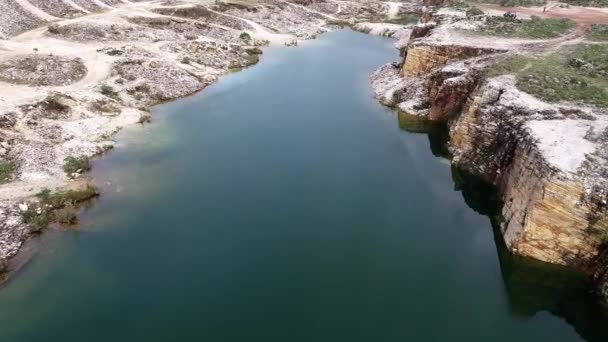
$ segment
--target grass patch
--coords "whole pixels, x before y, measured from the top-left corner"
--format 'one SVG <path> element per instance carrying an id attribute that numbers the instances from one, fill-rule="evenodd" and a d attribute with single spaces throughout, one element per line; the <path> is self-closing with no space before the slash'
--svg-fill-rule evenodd
<path id="1" fill-rule="evenodd" d="M 592 25 L 591 30 L 586 37 L 590 40 L 595 41 L 608 41 L 608 24 L 594 24 L 596 25 Z"/>
<path id="2" fill-rule="evenodd" d="M 517 79 L 517 87 L 523 91 L 549 102 L 565 101 L 586 103 L 595 105 L 599 107 L 608 108 L 608 46 L 583 44 L 561 50 L 549 56 L 536 58 L 532 57 L 518 56 L 512 57 L 493 66 L 488 72 L 489 77 L 507 74 L 514 74 Z"/>
<path id="3" fill-rule="evenodd" d="M 556 38 L 566 33 L 577 25 L 572 21 L 567 19 L 543 18 L 534 16 L 529 20 L 521 20 L 495 16 L 487 18 L 486 24 L 481 31 L 487 35 L 517 38 L 542 39 Z"/>
<path id="4" fill-rule="evenodd" d="M 90 164 L 90 160 L 88 157 L 84 156 L 77 157 L 69 156 L 64 161 L 63 169 L 69 177 L 74 173 L 79 173 L 87 171 L 91 168 Z"/>
<path id="5" fill-rule="evenodd" d="M 541 6 L 547 3 L 546 2 L 545 0 L 483 0 L 481 1 L 477 1 L 475 2 L 481 3 L 492 4 L 496 4 L 507 7 L 528 7 Z"/>
<path id="6" fill-rule="evenodd" d="M 469 1 L 463 0 L 451 0 L 447 2 L 446 1 L 446 5 L 451 8 L 462 10 L 465 10 L 471 7 L 472 6 Z"/>
<path id="7" fill-rule="evenodd" d="M 352 28 L 353 26 L 353 24 L 346 20 L 338 19 L 330 19 L 332 18 L 328 19 L 327 18 L 326 22 L 328 26 L 335 26 L 341 28 Z"/>
<path id="8" fill-rule="evenodd" d="M 587 7 L 608 7 L 608 0 L 566 0 L 565 3 L 572 5 Z"/>
<path id="9" fill-rule="evenodd" d="M 77 215 L 76 205 L 86 201 L 98 195 L 96 188 L 90 185 L 88 185 L 82 189 L 74 190 L 60 191 L 53 193 L 46 188 L 36 195 L 39 203 L 30 203 L 28 210 L 24 214 L 24 221 L 29 224 L 31 232 L 39 232 L 53 222 L 59 222 L 65 224 L 72 224 L 76 223 Z"/>
<path id="10" fill-rule="evenodd" d="M 12 162 L 6 161 L 0 161 L 0 184 L 3 184 L 8 182 L 14 169 L 14 165 Z"/>

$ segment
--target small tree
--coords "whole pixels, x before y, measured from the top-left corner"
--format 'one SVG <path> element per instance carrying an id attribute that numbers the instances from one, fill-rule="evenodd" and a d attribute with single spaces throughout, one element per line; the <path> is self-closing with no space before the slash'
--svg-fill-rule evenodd
<path id="1" fill-rule="evenodd" d="M 245 41 L 249 41 L 251 40 L 251 36 L 246 32 L 242 32 L 239 37 L 240 39 Z"/>

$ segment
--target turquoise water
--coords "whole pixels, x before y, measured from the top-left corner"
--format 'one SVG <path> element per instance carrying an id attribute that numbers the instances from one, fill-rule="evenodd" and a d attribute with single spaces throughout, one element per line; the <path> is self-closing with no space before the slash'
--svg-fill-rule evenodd
<path id="1" fill-rule="evenodd" d="M 42 235 L 38 253 L 23 270 L 0 290 L 0 341 L 482 341 L 607 341 L 608 320 L 581 278 L 562 269 L 516 259 L 506 253 L 490 222 L 497 208 L 486 186 L 452 169 L 445 157 L 445 128 L 422 124 L 383 108 L 372 98 L 367 75 L 377 67 L 398 58 L 390 40 L 341 30 L 294 48 L 268 48 L 259 65 L 229 76 L 195 96 L 156 107 L 152 124 L 123 131 L 117 149 L 94 163 L 94 175 L 106 193 L 82 215 L 80 229 Z"/>

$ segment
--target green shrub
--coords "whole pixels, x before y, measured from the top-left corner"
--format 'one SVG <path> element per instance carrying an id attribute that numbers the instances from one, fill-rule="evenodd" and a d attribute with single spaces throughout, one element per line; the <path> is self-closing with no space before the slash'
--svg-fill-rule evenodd
<path id="1" fill-rule="evenodd" d="M 48 26 L 48 32 L 52 34 L 59 34 L 61 33 L 61 29 L 59 25 L 56 24 L 52 24 Z"/>
<path id="2" fill-rule="evenodd" d="M 90 159 L 85 156 L 76 157 L 70 156 L 64 160 L 63 170 L 70 176 L 74 173 L 86 171 L 90 169 Z"/>
<path id="3" fill-rule="evenodd" d="M 124 52 L 118 49 L 114 48 L 109 48 L 105 53 L 110 56 L 119 56 L 123 55 Z"/>
<path id="4" fill-rule="evenodd" d="M 251 36 L 246 32 L 242 32 L 239 36 L 240 39 L 245 41 L 249 41 L 251 40 Z"/>
<path id="5" fill-rule="evenodd" d="M 74 190 L 60 191 L 54 193 L 46 188 L 36 195 L 38 199 L 38 203 L 30 203 L 27 211 L 23 214 L 25 222 L 29 224 L 30 231 L 35 233 L 39 232 L 48 226 L 51 222 L 58 222 L 64 224 L 72 224 L 76 223 L 77 217 L 77 205 L 98 195 L 97 189 L 89 184 L 83 188 Z"/>
<path id="6" fill-rule="evenodd" d="M 96 188 L 90 185 L 88 185 L 81 189 L 74 190 L 58 191 L 54 193 L 47 189 L 42 190 L 41 192 L 36 195 L 39 201 L 43 206 L 47 206 L 51 208 L 56 209 L 61 208 L 68 204 L 74 205 L 89 199 L 96 196 L 97 192 Z"/>
<path id="7" fill-rule="evenodd" d="M 114 89 L 112 86 L 105 84 L 101 86 L 100 90 L 101 94 L 102 94 L 109 97 L 114 99 L 118 99 L 118 94 Z"/>
<path id="8" fill-rule="evenodd" d="M 466 12 L 466 16 L 468 17 L 479 16 L 484 15 L 484 12 L 482 10 L 477 7 L 470 7 Z"/>
<path id="9" fill-rule="evenodd" d="M 181 63 L 184 64 L 190 64 L 191 62 L 191 61 L 190 57 L 186 56 L 185 56 L 181 59 Z"/>
<path id="10" fill-rule="evenodd" d="M 0 184 L 3 184 L 8 182 L 13 171 L 14 167 L 13 163 L 8 161 L 0 161 Z"/>

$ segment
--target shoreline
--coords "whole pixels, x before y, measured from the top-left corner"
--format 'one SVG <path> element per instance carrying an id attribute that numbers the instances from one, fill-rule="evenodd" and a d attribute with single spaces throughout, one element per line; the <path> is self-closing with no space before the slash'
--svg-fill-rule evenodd
<path id="1" fill-rule="evenodd" d="M 308 22 L 301 28 L 302 36 L 297 32 L 273 33 L 253 20 L 230 13 L 221 13 L 206 6 L 191 7 L 195 11 L 203 11 L 204 18 L 183 17 L 177 13 L 170 15 L 155 13 L 157 8 L 164 11 L 173 7 L 160 6 L 156 0 L 121 5 L 110 10 L 65 20 L 55 21 L 20 34 L 8 41 L 0 41 L 0 47 L 5 46 L 16 50 L 0 59 L 0 64 L 4 60 L 19 56 L 20 51 L 37 44 L 28 41 L 40 41 L 40 47 L 33 48 L 34 54 L 25 55 L 43 59 L 46 52 L 51 60 L 56 57 L 54 51 L 41 49 L 45 41 L 57 43 L 59 38 L 69 48 L 81 46 L 102 56 L 85 61 L 85 76 L 71 85 L 71 79 L 66 80 L 67 85 L 37 87 L 35 92 L 26 97 L 18 96 L 6 103 L 13 91 L 4 92 L 8 97 L 0 100 L 0 115 L 2 108 L 6 112 L 12 109 L 38 112 L 38 105 L 48 103 L 51 96 L 57 96 L 58 107 L 66 106 L 68 113 L 59 113 L 59 121 L 83 111 L 88 112 L 85 119 L 76 119 L 76 123 L 82 127 L 76 130 L 67 126 L 71 122 L 61 122 L 61 130 L 68 128 L 71 134 L 81 135 L 78 142 L 50 161 L 51 166 L 31 175 L 29 167 L 18 160 L 18 172 L 14 176 L 20 179 L 0 186 L 0 220 L 4 218 L 5 226 L 0 225 L 0 239 L 10 243 L 7 250 L 0 245 L 0 272 L 5 274 L 4 283 L 28 261 L 20 259 L 22 245 L 39 233 L 31 231 L 30 223 L 24 221 L 25 208 L 37 207 L 38 214 L 48 211 L 50 216 L 56 209 L 41 208 L 35 195 L 46 188 L 57 194 L 94 183 L 85 168 L 74 174 L 64 175 L 61 155 L 101 159 L 115 144 L 114 136 L 124 128 L 146 123 L 150 120 L 152 107 L 199 93 L 225 75 L 241 70 L 258 63 L 259 48 L 272 44 L 296 45 L 297 40 L 315 39 L 317 35 L 331 30 L 329 20 L 336 18 L 302 6 L 286 3 L 291 11 L 287 17 L 297 23 L 299 16 L 316 16 L 315 22 Z M 202 35 L 194 41 L 189 35 L 184 42 L 177 35 L 175 40 L 147 43 L 148 38 L 118 36 L 116 41 L 96 40 L 90 36 L 85 43 L 76 29 L 93 29 L 97 26 L 102 27 L 106 22 L 136 24 L 130 31 L 143 29 L 149 36 L 153 32 L 163 38 L 172 37 L 172 25 L 181 25 L 179 30 L 192 29 Z M 133 82 L 129 80 L 131 70 L 120 70 L 121 59 L 127 63 L 145 63 Z M 0 82 L 0 89 L 14 89 L 18 92 L 30 92 L 33 87 L 26 85 L 10 85 Z M 218 55 L 201 61 L 196 59 L 201 47 Z M 150 31 L 146 23 L 151 23 L 153 29 L 158 25 L 170 25 L 167 32 Z M 130 90 L 139 87 L 152 88 L 158 95 L 138 91 L 133 95 Z M 104 88 L 112 79 L 116 80 L 111 90 L 104 94 Z M 167 72 L 166 78 L 156 80 L 156 71 Z M 124 83 L 138 83 L 141 77 L 144 82 L 131 88 L 124 87 Z M 12 231 L 13 238 L 2 238 L 1 231 Z M 90 142 L 88 134 L 91 129 L 99 137 Z M 61 61 L 78 64 L 80 57 Z M 173 84 L 153 89 L 165 81 Z M 215 67 L 211 68 L 198 62 L 209 62 Z M 91 105 L 102 111 L 95 114 L 91 109 Z M 55 145 L 50 148 L 54 150 L 66 144 Z M 8 155 L 16 152 L 11 146 Z M 184 57 L 174 54 L 180 50 Z M 73 86 L 84 83 L 77 90 Z M 43 117 L 43 124 L 51 121 Z M 228 59 L 217 59 L 224 54 Z M 205 22 L 212 21 L 201 26 L 197 23 Z M 250 36 L 242 39 L 246 31 Z M 229 7 L 226 12 L 237 10 Z M 212 35 L 207 39 L 204 32 Z M 102 72 L 95 70 L 101 65 Z M 59 37 L 48 37 L 57 33 Z M 128 79 L 121 82 L 121 76 Z M 94 69 L 93 78 L 89 75 Z M 352 3 L 356 8 L 360 4 Z M 105 115 L 107 109 L 111 115 Z M 62 31 L 65 27 L 67 36 Z"/>

